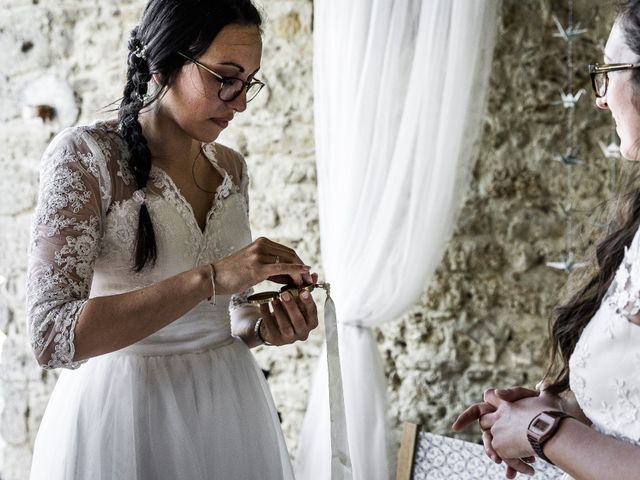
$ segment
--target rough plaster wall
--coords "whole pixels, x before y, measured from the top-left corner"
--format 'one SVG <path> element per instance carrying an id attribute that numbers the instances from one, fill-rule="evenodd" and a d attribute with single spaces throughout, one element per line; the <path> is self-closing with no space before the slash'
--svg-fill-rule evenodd
<path id="1" fill-rule="evenodd" d="M 379 338 L 389 384 L 390 416 L 395 427 L 403 420 L 421 421 L 429 430 L 450 434 L 449 425 L 462 406 L 479 398 L 485 386 L 534 382 L 542 372 L 547 317 L 566 280 L 566 275 L 546 268 L 543 264 L 564 254 L 564 223 L 557 207 L 566 196 L 564 166 L 550 160 L 551 153 L 565 151 L 564 109 L 553 104 L 565 84 L 564 43 L 555 37 L 551 12 L 566 20 L 566 1 L 505 0 L 492 72 L 489 106 L 479 157 L 463 211 L 440 267 L 412 312 L 380 329 Z M 23 290 L 30 216 L 35 204 L 38 162 L 51 134 L 49 127 L 21 118 L 23 86 L 50 71 L 69 81 L 81 108 L 79 124 L 107 116 L 99 109 L 119 97 L 123 76 L 126 38 L 143 5 L 141 0 L 85 2 L 65 0 L 0 0 L 0 145 L 0 274 L 8 279 L 0 288 L 0 330 L 7 334 L 0 364 L 0 477 L 5 480 L 26 479 L 32 442 L 56 374 L 39 370 L 32 357 L 25 332 Z M 320 265 L 313 148 L 311 0 L 264 0 L 267 18 L 262 77 L 269 87 L 221 138 L 245 153 L 252 176 L 252 222 L 255 235 L 265 235 L 296 247 L 309 264 Z M 292 454 L 295 450 L 309 383 L 323 335 L 317 331 L 306 344 L 256 350 L 258 361 L 271 371 L 270 381 Z M 596 111 L 587 97 L 576 108 L 579 154 L 589 162 L 574 175 L 579 220 L 608 194 L 609 165 L 597 148 L 597 140 L 607 140 L 611 124 L 607 115 Z M 576 19 L 590 30 L 576 42 L 576 66 L 601 57 L 596 43 L 605 39 L 611 10 L 596 0 L 576 0 Z M 594 234 L 577 225 L 573 243 L 579 251 L 587 247 Z M 588 77 L 581 67 L 575 84 L 588 89 Z"/>

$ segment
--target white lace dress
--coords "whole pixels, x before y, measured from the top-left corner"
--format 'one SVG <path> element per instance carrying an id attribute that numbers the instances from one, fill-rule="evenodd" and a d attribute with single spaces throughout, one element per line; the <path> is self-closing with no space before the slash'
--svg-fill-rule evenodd
<path id="1" fill-rule="evenodd" d="M 80 363 L 74 362 L 74 326 L 88 298 L 129 292 L 225 256 L 251 242 L 248 214 L 246 163 L 238 153 L 216 144 L 204 145 L 205 155 L 224 178 L 208 215 L 204 232 L 199 228 L 190 206 L 167 174 L 153 166 L 146 196 L 156 235 L 159 255 L 156 265 L 136 274 L 131 268 L 139 206 L 132 197 L 136 187 L 126 163 L 126 145 L 110 123 L 98 123 L 92 126 L 68 129 L 54 139 L 42 159 L 39 201 L 33 225 L 28 282 L 28 314 L 34 351 L 49 352 L 47 368 L 64 368 L 51 396 L 36 439 L 31 474 L 31 480 L 114 480 L 293 479 L 292 469 L 270 391 L 246 344 L 231 335 L 229 306 L 242 308 L 242 296 L 218 297 L 215 306 L 205 301 L 160 331 L 127 348 Z"/>
<path id="2" fill-rule="evenodd" d="M 593 423 L 593 427 L 600 432 L 640 445 L 640 326 L 628 320 L 634 317 L 639 318 L 640 306 L 640 230 L 626 251 L 624 258 L 616 273 L 615 278 L 598 311 L 585 328 L 570 360 L 570 385 L 584 413 Z"/>

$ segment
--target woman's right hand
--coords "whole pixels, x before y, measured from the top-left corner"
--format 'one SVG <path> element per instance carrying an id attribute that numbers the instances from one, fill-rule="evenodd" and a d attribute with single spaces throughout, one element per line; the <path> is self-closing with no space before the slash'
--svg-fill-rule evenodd
<path id="1" fill-rule="evenodd" d="M 306 266 L 293 249 L 272 241 L 264 237 L 260 237 L 241 250 L 220 260 L 214 264 L 215 274 L 216 293 L 223 294 L 230 294 L 242 292 L 266 279 L 277 283 L 302 285 L 312 283 L 312 279 L 309 266 Z"/>

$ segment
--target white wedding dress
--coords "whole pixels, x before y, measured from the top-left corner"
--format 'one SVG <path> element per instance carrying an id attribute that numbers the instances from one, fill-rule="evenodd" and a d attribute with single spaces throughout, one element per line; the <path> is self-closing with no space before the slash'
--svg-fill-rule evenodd
<path id="1" fill-rule="evenodd" d="M 34 351 L 48 352 L 45 358 L 49 368 L 64 368 L 52 393 L 36 441 L 30 480 L 204 480 L 293 479 L 292 469 L 272 398 L 264 377 L 247 346 L 231 334 L 229 307 L 243 309 L 243 296 L 218 296 L 215 306 L 205 301 L 160 331 L 127 348 L 79 363 L 74 362 L 74 326 L 88 298 L 129 292 L 228 255 L 250 243 L 246 166 L 240 154 L 218 144 L 203 145 L 204 154 L 225 179 L 216 193 L 203 233 L 190 207 L 168 175 L 154 165 L 145 194 L 158 244 L 158 262 L 136 274 L 131 267 L 140 204 L 132 197 L 136 187 L 125 160 L 128 155 L 124 141 L 109 122 L 90 126 L 67 129 L 54 139 L 42 159 L 40 196 L 33 224 L 28 281 L 28 314 Z"/>
<path id="2" fill-rule="evenodd" d="M 640 326 L 629 319 L 639 319 L 640 305 L 640 231 L 638 231 L 629 247 L 625 249 L 624 259 L 618 269 L 614 279 L 597 312 L 585 328 L 570 359 L 570 385 L 583 412 L 592 422 L 593 428 L 603 433 L 640 446 Z"/>

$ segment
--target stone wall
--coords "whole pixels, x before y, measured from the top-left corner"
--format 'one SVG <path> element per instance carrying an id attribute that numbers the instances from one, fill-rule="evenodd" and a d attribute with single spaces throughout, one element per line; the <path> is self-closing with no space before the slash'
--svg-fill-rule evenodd
<path id="1" fill-rule="evenodd" d="M 567 192 L 564 166 L 552 160 L 553 153 L 565 153 L 566 111 L 555 103 L 566 83 L 566 43 L 554 36 L 553 13 L 566 23 L 568 0 L 504 0 L 491 79 L 491 91 L 480 151 L 464 207 L 441 264 L 417 305 L 402 318 L 392 321 L 377 331 L 389 384 L 389 415 L 396 430 L 402 420 L 421 421 L 431 432 L 450 433 L 449 425 L 461 407 L 478 399 L 487 385 L 533 384 L 542 372 L 547 319 L 567 280 L 567 275 L 544 266 L 566 254 L 564 218 L 559 207 L 570 198 L 576 211 L 570 246 L 582 258 L 599 231 L 591 226 L 594 207 L 609 195 L 610 165 L 598 148 L 598 140 L 608 142 L 612 124 L 608 114 L 594 109 L 589 91 L 576 107 L 577 154 L 587 162 L 573 172 L 573 191 Z M 57 373 L 40 371 L 30 353 L 24 319 L 24 281 L 30 216 L 36 202 L 38 159 L 57 127 L 22 115 L 29 84 L 51 73 L 69 83 L 79 107 L 78 124 L 111 116 L 102 108 L 119 97 L 123 77 L 126 39 L 141 10 L 143 1 L 0 0 L 0 145 L 0 330 L 6 335 L 0 363 L 0 477 L 5 480 L 26 479 L 33 439 Z M 268 88 L 221 138 L 245 154 L 252 174 L 251 213 L 254 232 L 291 245 L 321 272 L 316 201 L 313 132 L 311 0 L 263 0 L 267 21 L 262 74 Z M 305 344 L 256 350 L 259 363 L 271 372 L 270 381 L 291 451 L 294 455 L 310 379 L 323 337 L 319 330 Z M 597 0 L 575 0 L 575 17 L 589 31 L 575 42 L 576 88 L 590 89 L 584 64 L 602 57 L 598 44 L 605 40 L 612 10 Z M 471 431 L 464 438 L 478 438 Z"/>

